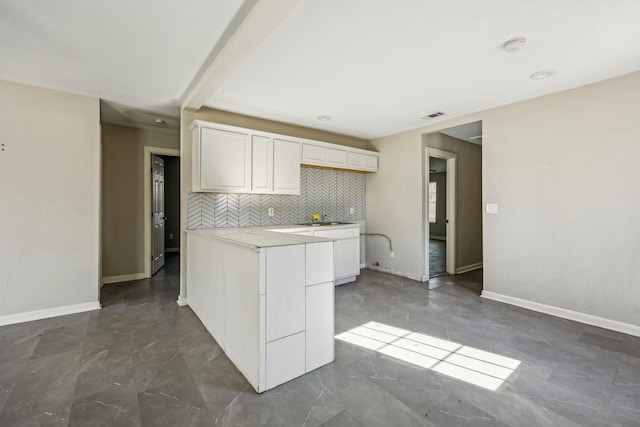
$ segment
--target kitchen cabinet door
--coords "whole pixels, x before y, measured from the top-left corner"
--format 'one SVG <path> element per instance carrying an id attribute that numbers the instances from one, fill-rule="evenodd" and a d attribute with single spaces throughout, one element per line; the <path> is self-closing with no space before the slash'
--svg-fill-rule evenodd
<path id="1" fill-rule="evenodd" d="M 197 161 L 199 161 L 200 171 L 199 182 L 199 187 L 193 191 L 214 191 L 234 193 L 251 191 L 251 173 L 250 140 L 248 134 L 212 128 L 199 128 L 200 134 L 198 147 L 199 151 Z"/>
<path id="2" fill-rule="evenodd" d="M 347 165 L 347 152 L 344 150 L 334 149 L 330 148 L 326 148 L 326 165 L 330 167 L 336 167 L 345 168 Z"/>
<path id="3" fill-rule="evenodd" d="M 359 238 L 352 238 L 348 239 L 342 239 L 337 241 L 335 251 L 335 277 L 337 279 L 349 276 L 354 276 L 359 274 L 359 253 L 360 245 Z"/>
<path id="4" fill-rule="evenodd" d="M 348 155 L 348 166 L 350 169 L 357 170 L 377 172 L 378 166 L 377 162 L 378 158 L 375 156 L 361 153 L 349 152 Z"/>
<path id="5" fill-rule="evenodd" d="M 289 336 L 283 338 L 266 344 L 266 389 L 269 389 L 298 377 L 305 373 L 305 331 Z"/>
<path id="6" fill-rule="evenodd" d="M 306 287 L 306 370 L 307 372 L 334 361 L 334 282 L 329 282 Z"/>
<path id="7" fill-rule="evenodd" d="M 324 147 L 322 147 L 310 144 L 302 144 L 302 163 L 311 165 L 315 165 L 322 166 L 326 165 L 326 153 Z"/>
<path id="8" fill-rule="evenodd" d="M 297 142 L 288 141 L 280 139 L 273 139 L 273 192 L 277 194 L 300 194 L 300 144 Z"/>
<path id="9" fill-rule="evenodd" d="M 273 187 L 273 144 L 270 138 L 262 136 L 253 135 L 251 144 L 252 162 L 252 191 L 262 193 L 272 192 Z"/>
<path id="10" fill-rule="evenodd" d="M 270 342 L 305 330 L 305 245 L 292 245 L 291 246 L 269 247 L 266 254 L 266 341 Z"/>

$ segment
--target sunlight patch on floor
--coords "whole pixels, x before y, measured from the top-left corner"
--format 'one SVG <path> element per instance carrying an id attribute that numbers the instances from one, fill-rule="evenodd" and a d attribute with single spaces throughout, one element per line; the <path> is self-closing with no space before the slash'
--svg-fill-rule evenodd
<path id="1" fill-rule="evenodd" d="M 334 338 L 428 369 L 493 391 L 498 389 L 520 365 L 520 361 L 439 338 L 402 329 L 376 322 L 369 322 L 338 335 Z"/>

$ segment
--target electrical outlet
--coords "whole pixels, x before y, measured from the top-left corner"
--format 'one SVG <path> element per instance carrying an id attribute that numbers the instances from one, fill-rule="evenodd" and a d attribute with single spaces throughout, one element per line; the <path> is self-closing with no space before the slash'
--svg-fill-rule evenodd
<path id="1" fill-rule="evenodd" d="M 349 211 L 350 215 L 353 215 L 354 213 L 354 207 L 350 207 Z"/>
<path id="2" fill-rule="evenodd" d="M 394 259 L 395 257 L 394 251 L 390 251 L 390 258 Z"/>
<path id="3" fill-rule="evenodd" d="M 273 217 L 274 215 L 274 209 L 273 207 L 269 207 L 268 210 L 268 215 L 269 217 Z"/>

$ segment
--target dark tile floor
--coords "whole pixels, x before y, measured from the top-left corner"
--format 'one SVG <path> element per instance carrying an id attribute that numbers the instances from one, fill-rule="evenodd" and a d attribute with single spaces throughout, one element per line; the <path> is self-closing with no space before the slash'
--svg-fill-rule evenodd
<path id="1" fill-rule="evenodd" d="M 429 278 L 434 277 L 446 273 L 446 241 L 430 239 L 429 242 Z"/>
<path id="2" fill-rule="evenodd" d="M 406 362 L 388 352 L 371 350 L 336 339 L 336 362 L 260 395 L 255 393 L 188 308 L 177 306 L 178 277 L 175 261 L 171 263 L 152 279 L 102 287 L 103 310 L 15 325 L 0 327 L 0 426 L 68 425 L 73 426 L 259 426 L 573 426 L 640 426 L 640 339 L 478 298 L 482 271 L 432 279 L 433 290 L 411 280 L 365 270 L 356 282 L 336 288 L 336 333 L 341 333 L 371 322 L 418 333 L 412 342 L 440 339 L 435 347 L 457 343 L 521 362 L 495 392 L 437 370 L 438 365 L 422 368 L 420 358 Z M 482 366 L 471 372 L 481 376 Z M 413 348 L 421 358 L 420 348 Z"/>

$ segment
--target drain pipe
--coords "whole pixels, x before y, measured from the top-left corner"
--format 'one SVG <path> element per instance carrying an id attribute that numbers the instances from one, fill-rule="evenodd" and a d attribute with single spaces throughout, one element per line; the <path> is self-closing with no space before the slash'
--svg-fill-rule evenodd
<path id="1" fill-rule="evenodd" d="M 389 248 L 390 258 L 394 258 L 394 253 L 391 240 L 387 235 L 379 233 L 361 233 L 362 236 L 378 236 L 383 237 L 387 239 L 389 243 Z"/>

